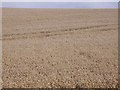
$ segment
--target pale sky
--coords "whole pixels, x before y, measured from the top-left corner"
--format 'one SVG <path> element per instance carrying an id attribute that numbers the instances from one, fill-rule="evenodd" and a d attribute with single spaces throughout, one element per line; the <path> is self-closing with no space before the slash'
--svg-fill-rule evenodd
<path id="1" fill-rule="evenodd" d="M 119 0 L 0 0 L 3 2 L 119 2 Z"/>
<path id="2" fill-rule="evenodd" d="M 2 2 L 2 7 L 0 4 L 0 7 L 13 8 L 118 8 L 118 1 L 120 0 L 1 0 Z"/>
<path id="3" fill-rule="evenodd" d="M 116 2 L 3 2 L 2 5 L 2 7 L 7 8 L 118 8 L 118 3 Z"/>

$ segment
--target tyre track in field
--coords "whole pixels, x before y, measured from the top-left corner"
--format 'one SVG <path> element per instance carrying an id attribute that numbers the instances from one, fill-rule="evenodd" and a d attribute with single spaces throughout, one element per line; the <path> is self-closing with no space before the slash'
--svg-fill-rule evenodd
<path id="1" fill-rule="evenodd" d="M 35 38 L 40 38 L 52 36 L 60 35 L 64 35 L 69 34 L 75 31 L 87 30 L 91 29 L 89 30 L 93 29 L 100 29 L 98 30 L 96 31 L 104 31 L 115 30 L 118 28 L 105 28 L 101 29 L 98 28 L 105 27 L 113 25 L 117 25 L 115 24 L 107 24 L 105 25 L 99 25 L 91 26 L 76 28 L 71 28 L 59 30 L 47 31 L 33 32 L 28 33 L 24 33 L 10 34 L 5 34 L 2 36 L 2 40 L 12 40 L 21 39 L 25 39 L 32 38 L 30 39 Z"/>

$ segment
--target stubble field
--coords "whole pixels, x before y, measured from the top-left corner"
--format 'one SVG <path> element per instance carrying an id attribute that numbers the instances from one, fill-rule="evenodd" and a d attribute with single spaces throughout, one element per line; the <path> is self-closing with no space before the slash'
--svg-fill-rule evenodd
<path id="1" fill-rule="evenodd" d="M 118 81 L 118 44 L 117 13 L 117 9 L 3 9 L 3 25 L 2 38 L 3 62 L 2 66 L 3 70 L 2 69 L 3 88 L 18 88 L 23 87 L 21 88 L 36 87 L 43 88 L 47 87 L 47 88 L 51 87 L 76 88 L 78 87 L 83 88 L 90 88 L 99 87 L 103 88 L 108 87 L 117 87 Z"/>

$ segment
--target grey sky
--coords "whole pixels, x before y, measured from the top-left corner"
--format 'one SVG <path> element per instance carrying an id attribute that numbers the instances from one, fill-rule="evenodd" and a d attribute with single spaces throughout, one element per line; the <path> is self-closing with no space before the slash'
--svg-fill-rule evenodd
<path id="1" fill-rule="evenodd" d="M 9 8 L 118 8 L 118 3 L 116 2 L 3 2 L 2 5 L 2 7 Z"/>
<path id="2" fill-rule="evenodd" d="M 119 2 L 119 0 L 0 0 L 3 2 Z"/>

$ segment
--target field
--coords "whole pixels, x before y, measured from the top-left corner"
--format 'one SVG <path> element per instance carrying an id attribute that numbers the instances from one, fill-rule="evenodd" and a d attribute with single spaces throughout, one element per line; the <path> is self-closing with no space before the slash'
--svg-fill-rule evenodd
<path id="1" fill-rule="evenodd" d="M 3 88 L 18 88 L 23 87 L 21 88 L 36 87 L 43 88 L 47 87 L 48 88 L 52 87 L 73 88 L 92 88 L 99 87 L 103 88 L 108 87 L 113 87 L 111 88 L 117 87 L 118 83 L 118 26 L 117 9 L 11 9 L 5 8 L 7 9 L 3 9 L 3 21 L 2 42 L 3 62 L 2 66 L 3 70 L 2 74 L 3 84 Z"/>

